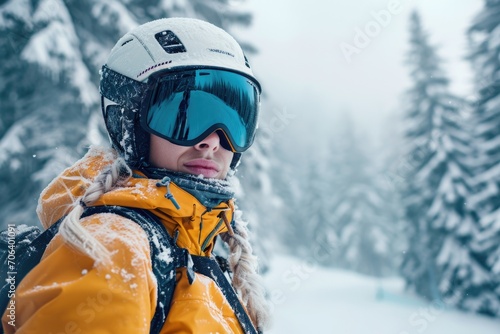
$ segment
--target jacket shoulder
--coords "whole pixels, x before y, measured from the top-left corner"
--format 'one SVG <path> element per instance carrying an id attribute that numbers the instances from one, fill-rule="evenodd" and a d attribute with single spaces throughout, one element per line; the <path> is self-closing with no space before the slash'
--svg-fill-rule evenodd
<path id="1" fill-rule="evenodd" d="M 99 264 L 83 253 L 73 248 L 58 233 L 50 242 L 42 260 L 20 283 L 16 292 L 16 303 L 20 308 L 16 323 L 20 331 L 35 332 L 41 328 L 49 332 L 65 332 L 67 323 L 82 333 L 96 333 L 97 329 L 109 332 L 131 333 L 148 332 L 151 319 L 155 312 L 157 296 L 156 289 L 156 280 L 153 274 L 147 235 L 136 223 L 118 215 L 105 213 L 94 215 L 81 219 L 80 223 L 89 231 L 91 235 L 105 246 L 111 253 L 111 262 L 106 264 Z"/>

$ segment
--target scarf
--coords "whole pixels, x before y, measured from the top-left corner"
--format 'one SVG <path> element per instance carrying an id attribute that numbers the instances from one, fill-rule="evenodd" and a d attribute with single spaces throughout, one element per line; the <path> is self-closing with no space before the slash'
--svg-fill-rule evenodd
<path id="1" fill-rule="evenodd" d="M 165 177 L 169 177 L 173 183 L 189 193 L 193 196 L 208 209 L 212 209 L 222 202 L 226 202 L 234 197 L 234 192 L 229 181 L 210 178 L 205 178 L 181 172 L 176 172 L 162 168 L 150 167 L 144 167 L 140 169 L 148 178 L 155 179 L 162 179 Z"/>

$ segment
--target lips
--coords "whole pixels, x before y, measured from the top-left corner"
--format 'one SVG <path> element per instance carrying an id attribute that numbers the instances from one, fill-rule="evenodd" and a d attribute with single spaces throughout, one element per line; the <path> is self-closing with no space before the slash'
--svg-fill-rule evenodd
<path id="1" fill-rule="evenodd" d="M 214 178 L 218 175 L 220 170 L 218 164 L 213 161 L 205 159 L 194 159 L 184 164 L 184 166 L 188 171 L 189 173 L 197 175 L 202 175 L 209 178 Z"/>

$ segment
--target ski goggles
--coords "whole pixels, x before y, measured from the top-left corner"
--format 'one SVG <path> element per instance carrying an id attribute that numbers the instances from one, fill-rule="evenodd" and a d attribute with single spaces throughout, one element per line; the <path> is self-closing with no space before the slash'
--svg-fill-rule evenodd
<path id="1" fill-rule="evenodd" d="M 193 146 L 215 131 L 219 132 L 222 147 L 233 152 L 242 152 L 246 150 L 252 145 L 257 127 L 260 105 L 260 88 L 255 81 L 243 75 L 230 71 L 218 69 L 189 69 L 180 71 L 159 72 L 148 78 L 148 89 L 141 106 L 141 126 L 147 131 L 178 145 L 185 146 Z"/>

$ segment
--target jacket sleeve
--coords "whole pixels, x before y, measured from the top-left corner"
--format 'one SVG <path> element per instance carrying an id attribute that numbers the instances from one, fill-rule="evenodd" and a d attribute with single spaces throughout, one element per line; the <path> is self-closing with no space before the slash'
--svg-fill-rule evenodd
<path id="1" fill-rule="evenodd" d="M 149 333 L 150 322 L 156 307 L 156 281 L 152 272 L 149 247 L 147 236 L 140 226 L 119 216 L 111 214 L 99 214 L 83 219 L 82 224 L 112 253 L 110 264 L 96 263 L 89 257 L 65 243 L 61 236 L 57 235 L 50 243 L 40 263 L 25 277 L 16 290 L 16 315 L 15 327 L 8 325 L 6 315 L 2 319 L 5 332 L 22 334 L 35 333 L 124 333 Z"/>

